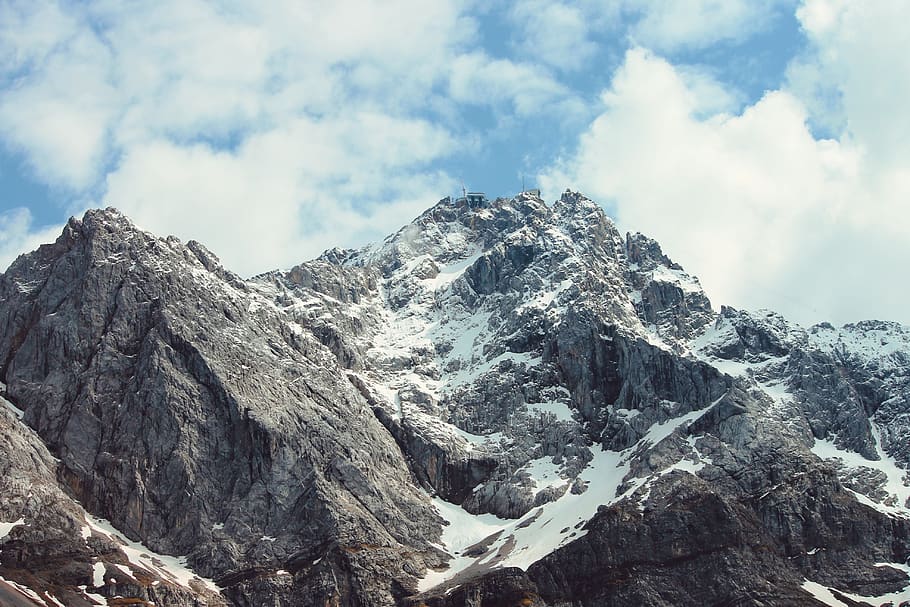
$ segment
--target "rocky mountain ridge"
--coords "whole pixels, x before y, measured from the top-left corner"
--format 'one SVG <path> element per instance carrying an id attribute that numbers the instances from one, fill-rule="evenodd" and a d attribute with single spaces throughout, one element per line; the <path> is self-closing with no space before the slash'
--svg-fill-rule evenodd
<path id="1" fill-rule="evenodd" d="M 331 250 L 286 272 L 270 272 L 245 281 L 230 273 L 201 245 L 147 235 L 111 208 L 71 220 L 57 242 L 18 259 L 0 279 L 0 375 L 6 400 L 23 415 L 0 418 L 9 479 L 40 478 L 56 505 L 26 511 L 22 500 L 0 498 L 0 519 L 13 526 L 0 541 L 0 590 L 24 604 L 53 604 L 48 588 L 80 607 L 131 598 L 159 605 L 210 604 L 265 605 L 522 605 L 880 604 L 910 600 L 910 482 L 905 475 L 910 463 L 910 328 L 881 321 L 803 329 L 770 312 L 714 311 L 699 284 L 645 235 L 621 235 L 596 203 L 568 191 L 551 207 L 530 193 L 475 206 L 446 198 L 385 241 L 357 251 Z M 182 555 L 199 580 L 152 567 L 116 546 L 139 542 L 160 553 Z M 47 539 L 30 538 L 26 531 L 51 526 L 62 531 L 50 544 L 65 547 L 68 577 L 48 576 Z M 127 568 L 132 586 L 93 577 L 98 566 Z M 125 538 L 96 532 L 86 511 L 108 520 Z M 30 441 L 41 465 L 21 456 L 21 441 Z M 103 550 L 92 546 L 96 536 L 114 543 Z"/>

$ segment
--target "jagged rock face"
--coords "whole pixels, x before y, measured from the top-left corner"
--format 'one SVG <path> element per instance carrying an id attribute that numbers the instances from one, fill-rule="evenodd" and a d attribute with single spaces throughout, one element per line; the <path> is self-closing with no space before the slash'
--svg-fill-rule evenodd
<path id="1" fill-rule="evenodd" d="M 713 329 L 696 344 L 701 352 L 737 376 L 747 377 L 758 386 L 771 387 L 786 392 L 779 405 L 806 417 L 813 438 L 833 441 L 838 447 L 860 454 L 870 460 L 878 460 L 887 455 L 894 458 L 905 468 L 910 467 L 910 448 L 905 437 L 910 424 L 910 329 L 897 324 L 873 321 L 847 325 L 838 330 L 826 323 L 804 329 L 771 312 L 749 313 L 724 307 Z"/>
<path id="2" fill-rule="evenodd" d="M 889 540 L 896 535 L 905 538 L 910 526 L 903 520 L 896 531 L 886 515 L 870 515 L 840 488 L 833 473 L 804 461 L 811 480 L 804 475 L 766 495 L 756 494 L 731 498 L 715 490 L 703 480 L 677 473 L 653 492 L 645 509 L 618 506 L 599 512 L 588 525 L 588 535 L 537 562 L 527 571 L 541 598 L 547 605 L 662 605 L 749 604 L 804 605 L 809 603 L 799 589 L 806 576 L 835 587 L 858 579 L 860 593 L 875 596 L 902 579 L 900 572 L 875 566 L 855 554 L 874 555 L 887 560 L 893 556 Z M 832 547 L 822 552 L 817 549 L 820 540 Z M 800 496 L 802 491 L 811 494 L 807 501 Z M 842 549 L 847 545 L 857 552 Z"/>
<path id="3" fill-rule="evenodd" d="M 252 605 L 271 604 L 271 591 L 294 596 L 303 586 L 312 603 L 368 595 L 379 605 L 406 591 L 424 565 L 422 552 L 438 560 L 429 544 L 438 537 L 439 519 L 411 483 L 400 451 L 325 347 L 227 272 L 199 245 L 159 239 L 137 230 L 118 213 L 105 210 L 71 221 L 58 241 L 16 261 L 0 281 L 0 360 L 10 399 L 25 411 L 25 419 L 60 457 L 65 484 L 90 511 L 109 518 L 125 534 L 163 552 L 186 555 L 199 572 L 222 581 L 227 595 Z"/>
<path id="4" fill-rule="evenodd" d="M 849 604 L 901 602 L 910 567 L 910 485 L 903 477 L 910 460 L 910 329 L 887 322 L 801 329 L 774 314 L 713 310 L 699 284 L 645 235 L 621 235 L 599 206 L 578 193 L 567 192 L 551 207 L 530 193 L 477 206 L 446 198 L 383 242 L 360 250 L 330 250 L 311 262 L 244 281 L 226 271 L 202 245 L 152 237 L 110 209 L 71 221 L 58 241 L 18 260 L 0 280 L 0 377 L 28 423 L 60 459 L 58 479 L 90 512 L 109 518 L 123 533 L 163 552 L 188 555 L 189 565 L 221 586 L 223 599 L 235 605 L 585 605 L 815 604 L 827 593 Z M 85 571 L 82 538 L 69 533 L 75 570 Z M 182 605 L 179 598 L 157 597 L 157 605 Z M 75 519 L 82 510 L 61 492 Z"/>
<path id="5" fill-rule="evenodd" d="M 637 233 L 627 235 L 626 248 L 629 264 L 628 281 L 634 288 L 632 296 L 639 316 L 645 324 L 653 326 L 654 330 L 669 341 L 680 340 L 686 341 L 696 336 L 714 317 L 710 302 L 696 279 L 686 274 L 681 267 L 665 255 L 656 241 Z"/>
<path id="6" fill-rule="evenodd" d="M 676 604 L 659 596 L 661 587 L 679 588 L 695 569 L 716 579 L 703 596 L 719 602 L 738 596 L 711 570 L 726 570 L 730 579 L 754 578 L 755 592 L 781 585 L 776 601 L 805 602 L 804 578 L 862 591 L 842 569 L 794 568 L 788 560 L 808 539 L 793 536 L 808 505 L 792 496 L 783 510 L 742 510 L 737 501 L 778 490 L 781 481 L 803 475 L 822 423 L 839 428 L 838 437 L 852 427 L 870 443 L 868 393 L 901 401 L 907 385 L 883 372 L 843 377 L 842 365 L 820 352 L 800 358 L 791 325 L 777 317 L 740 317 L 735 340 L 717 339 L 718 329 L 733 312 L 714 313 L 700 285 L 662 252 L 657 243 L 639 234 L 622 237 L 595 203 L 569 192 L 551 208 L 526 195 L 477 208 L 446 199 L 381 244 L 363 251 L 333 252 L 308 266 L 331 263 L 337 285 L 306 283 L 289 276 L 271 276 L 268 285 L 252 285 L 297 311 L 301 325 L 337 326 L 326 343 L 344 360 L 357 360 L 358 385 L 405 452 L 416 478 L 429 490 L 469 512 L 521 519 L 510 535 L 464 551 L 505 567 L 522 561 L 521 524 L 535 530 L 545 516 L 594 487 L 600 449 L 621 453 L 616 491 L 602 501 L 613 503 L 621 496 L 646 508 L 646 525 L 680 523 L 678 544 L 699 524 L 710 540 L 713 523 L 694 510 L 694 523 L 669 515 L 654 498 L 672 478 L 686 491 L 699 493 L 692 505 L 707 499 L 734 508 L 724 558 L 739 554 L 736 567 L 672 568 L 666 576 L 628 577 L 639 591 L 607 589 L 582 604 Z M 492 590 L 500 586 L 483 575 L 484 568 L 462 563 L 465 572 L 447 574 L 452 581 L 419 598 L 431 604 L 476 604 L 480 599 L 510 601 Z M 851 504 L 839 512 L 841 522 L 859 516 L 855 498 L 889 500 L 880 475 L 838 476 L 825 491 L 828 502 Z M 868 572 L 870 553 L 886 563 L 906 559 L 905 527 L 883 530 L 881 544 L 854 546 L 837 557 Z M 557 556 L 575 549 L 604 551 L 634 529 L 593 537 L 592 532 L 547 558 L 597 587 L 601 578 L 584 565 Z M 527 592 L 540 585 L 551 604 L 571 603 L 587 596 L 580 588 L 553 589 L 530 568 Z M 766 366 L 788 366 L 805 385 L 775 383 Z M 834 520 L 814 537 L 817 546 L 845 542 Z M 754 382 L 724 362 L 735 360 L 765 375 Z M 344 302 L 338 285 L 358 285 L 356 308 Z M 771 555 L 744 556 L 753 549 L 745 537 L 759 538 Z M 903 578 L 894 569 L 875 569 L 893 584 Z M 658 560 L 683 558 L 645 545 Z M 579 535 L 567 526 L 553 548 Z M 852 448 L 857 454 L 878 457 L 858 444 Z M 773 576 L 755 574 L 773 562 Z M 888 527 L 880 511 L 869 515 Z M 776 465 L 782 457 L 797 463 Z"/>
<path id="7" fill-rule="evenodd" d="M 146 565 L 125 553 L 118 538 L 91 524 L 83 508 L 58 486 L 56 477 L 57 463 L 37 435 L 19 422 L 12 407 L 0 393 L 0 503 L 0 605 L 33 606 L 35 593 L 39 600 L 75 607 L 89 606 L 100 600 L 115 595 L 151 604 L 193 607 L 201 599 L 213 606 L 225 605 L 224 601 L 200 582 L 178 583 L 163 571 Z M 95 584 L 99 576 L 107 580 L 101 584 Z"/>
<path id="8" fill-rule="evenodd" d="M 410 458 L 415 476 L 429 489 L 473 512 L 490 512 L 509 518 L 521 517 L 533 507 L 560 497 L 591 459 L 591 444 L 621 449 L 638 441 L 653 423 L 701 407 L 721 396 L 728 385 L 714 368 L 686 361 L 653 344 L 663 336 L 676 347 L 711 320 L 710 304 L 697 283 L 661 252 L 657 244 L 639 235 L 623 238 L 596 203 L 569 191 L 552 208 L 529 194 L 477 208 L 447 198 L 378 246 L 361 251 L 333 251 L 286 274 L 264 276 L 252 284 L 293 314 L 337 354 L 341 362 L 362 375 L 361 388 Z M 527 465 L 543 459 L 556 461 L 563 483 L 542 491 L 528 475 Z M 643 413 L 635 421 L 625 417 L 628 411 Z"/>

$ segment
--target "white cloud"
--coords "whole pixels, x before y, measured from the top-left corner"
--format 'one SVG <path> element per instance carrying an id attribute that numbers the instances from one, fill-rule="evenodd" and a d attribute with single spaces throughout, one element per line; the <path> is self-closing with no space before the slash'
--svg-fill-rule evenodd
<path id="1" fill-rule="evenodd" d="M 593 113 L 560 78 L 594 63 L 605 40 L 629 38 L 663 52 L 694 51 L 725 40 L 744 39 L 772 22 L 789 0 L 671 2 L 522 1 L 505 12 L 515 28 L 501 41 L 519 54 L 500 58 L 486 48 L 471 4 L 453 0 L 341 0 L 337 2 L 276 2 L 253 5 L 177 0 L 130 6 L 105 1 L 69 3 L 12 1 L 0 3 L 0 140 L 26 158 L 39 178 L 73 198 L 119 205 L 148 229 L 206 241 L 233 268 L 245 274 L 296 262 L 326 246 L 355 244 L 395 229 L 455 185 L 439 164 L 469 143 L 483 144 L 543 120 L 557 132 L 599 113 L 574 150 L 548 171 L 541 184 L 552 189 L 574 186 L 617 206 L 622 223 L 658 236 L 677 259 L 701 275 L 718 302 L 783 308 L 802 320 L 855 318 L 858 294 L 879 293 L 861 315 L 901 317 L 900 264 L 907 261 L 910 117 L 901 104 L 910 94 L 910 62 L 904 50 L 900 4 L 886 0 L 860 8 L 841 0 L 806 0 L 798 14 L 811 46 L 790 68 L 786 87 L 741 110 L 744 98 L 699 66 L 673 66 L 641 49 L 632 50 Z M 465 122 L 466 114 L 491 108 L 497 127 L 486 132 Z M 825 125 L 834 138 L 820 141 L 805 125 Z M 29 221 L 8 215 L 6 222 L 35 232 Z M 26 246 L 26 239 L 7 236 L 4 247 Z M 797 303 L 779 305 L 783 292 Z"/>
<path id="2" fill-rule="evenodd" d="M 0 3 L 0 75 L 8 85 L 0 101 L 0 137 L 7 146 L 23 155 L 37 177 L 66 196 L 120 206 L 148 228 L 206 241 L 233 268 L 245 273 L 300 261 L 321 246 L 359 242 L 412 217 L 415 197 L 422 196 L 421 209 L 438 194 L 452 189 L 449 177 L 426 166 L 456 149 L 448 128 L 428 120 L 451 78 L 451 65 L 463 45 L 475 36 L 475 25 L 456 0 L 425 3 L 414 0 L 345 0 L 337 2 L 278 2 L 245 6 L 224 2 L 166 0 L 149 4 L 22 2 Z M 6 240 L 7 247 L 27 246 L 30 240 L 19 238 Z M 512 79 L 527 94 L 528 84 Z M 510 94 L 498 83 L 503 99 Z"/>
<path id="3" fill-rule="evenodd" d="M 552 111 L 554 102 L 571 101 L 570 91 L 554 79 L 541 67 L 530 64 L 516 63 L 507 59 L 493 59 L 480 51 L 458 56 L 452 64 L 449 88 L 451 98 L 463 104 L 483 105 L 494 104 L 498 107 L 506 105 L 519 116 Z"/>
<path id="4" fill-rule="evenodd" d="M 3 62 L 4 72 L 13 75 L 0 100 L 0 135 L 12 148 L 23 151 L 30 165 L 38 176 L 48 181 L 75 188 L 85 188 L 96 178 L 96 166 L 105 159 L 109 124 L 115 113 L 115 92 L 106 79 L 110 59 L 108 49 L 90 32 L 84 31 L 85 24 L 63 14 L 53 6 L 4 3 L 0 9 L 0 52 L 7 59 Z M 60 44 L 65 45 L 65 54 L 60 52 Z"/>
<path id="5" fill-rule="evenodd" d="M 907 52 L 907 3 L 899 0 L 885 0 L 869 3 L 850 3 L 843 0 L 808 0 L 796 11 L 810 42 L 810 51 L 792 66 L 790 73 L 790 86 L 807 101 L 815 119 L 824 126 L 840 129 L 857 144 L 863 146 L 877 164 L 892 166 L 905 165 L 910 156 L 910 114 L 905 103 L 910 96 L 910 56 Z"/>
<path id="6" fill-rule="evenodd" d="M 0 8 L 0 65 L 4 72 L 17 69 L 21 66 L 32 65 L 42 62 L 64 38 L 72 35 L 79 28 L 76 20 L 65 14 L 55 4 L 31 2 L 4 2 Z M 39 22 L 44 26 L 39 29 L 34 26 Z"/>
<path id="7" fill-rule="evenodd" d="M 540 178 L 542 185 L 551 192 L 568 184 L 615 206 L 621 226 L 654 235 L 672 256 L 701 277 L 714 301 L 748 308 L 772 307 L 801 322 L 857 320 L 859 315 L 910 320 L 902 302 L 910 296 L 910 286 L 898 278 L 910 257 L 910 212 L 904 203 L 910 182 L 905 173 L 882 173 L 862 148 L 845 141 L 815 140 L 806 125 L 806 111 L 799 99 L 784 91 L 771 92 L 738 115 L 705 112 L 705 100 L 671 64 L 643 50 L 630 50 L 603 99 L 602 112 L 580 139 L 577 150 Z"/>
<path id="8" fill-rule="evenodd" d="M 683 2 L 676 0 L 653 0 L 647 4 L 625 0 L 626 10 L 640 14 L 640 19 L 632 29 L 630 36 L 633 42 L 661 52 L 669 52 L 684 49 L 695 49 L 704 48 L 720 41 L 747 37 L 769 24 L 778 5 L 789 3 L 785 0 L 690 0 Z"/>
<path id="9" fill-rule="evenodd" d="M 453 184 L 446 176 L 420 168 L 444 153 L 451 144 L 448 133 L 421 120 L 393 120 L 381 114 L 362 113 L 324 122 L 301 118 L 279 128 L 250 137 L 234 151 L 217 151 L 206 145 L 183 146 L 162 140 L 131 148 L 119 168 L 109 176 L 105 203 L 119 207 L 147 230 L 200 240 L 218 254 L 229 268 L 247 275 L 281 266 L 286 268 L 331 246 L 350 246 L 381 237 L 414 217 L 437 193 L 451 190 Z"/>
<path id="10" fill-rule="evenodd" d="M 490 134 L 472 131 L 459 112 L 466 106 L 489 107 L 503 124 L 553 108 L 571 116 L 581 111 L 580 103 L 544 68 L 476 52 L 477 24 L 460 0 L 341 0 L 337 2 L 273 2 L 253 5 L 185 0 L 126 5 L 103 1 L 62 4 L 46 0 L 0 4 L 1 76 L 12 83 L 0 102 L 0 139 L 27 159 L 39 178 L 69 196 L 119 206 L 151 230 L 201 239 L 241 273 L 297 262 L 320 246 L 355 243 L 384 235 L 453 187 L 451 177 L 428 164 L 458 152 L 453 133 L 462 141 L 478 141 Z"/>
<path id="11" fill-rule="evenodd" d="M 697 51 L 725 41 L 744 41 L 772 25 L 783 12 L 795 6 L 796 0 L 653 0 L 644 3 L 638 0 L 519 0 L 511 4 L 508 15 L 514 29 L 510 34 L 514 45 L 522 55 L 561 70 L 574 71 L 591 64 L 598 53 L 618 41 L 625 39 L 633 46 L 640 46 L 664 53 Z"/>
<path id="12" fill-rule="evenodd" d="M 508 15 L 514 29 L 510 33 L 514 46 L 522 56 L 560 70 L 575 71 L 593 64 L 599 53 L 621 40 L 662 53 L 698 51 L 726 41 L 742 42 L 773 25 L 783 12 L 795 6 L 796 0 L 655 0 L 647 2 L 635 0 L 519 0 L 511 5 Z"/>
<path id="13" fill-rule="evenodd" d="M 851 0 L 831 0 L 811 1 L 805 2 L 797 9 L 797 15 L 803 26 L 808 32 L 817 34 L 832 30 L 842 18 L 849 7 Z"/>
<path id="14" fill-rule="evenodd" d="M 522 0 L 512 5 L 510 12 L 510 19 L 517 28 L 518 48 L 524 54 L 556 68 L 568 70 L 578 70 L 595 54 L 597 46 L 589 37 L 589 17 L 581 7 L 567 2 L 552 2 L 548 0 Z"/>

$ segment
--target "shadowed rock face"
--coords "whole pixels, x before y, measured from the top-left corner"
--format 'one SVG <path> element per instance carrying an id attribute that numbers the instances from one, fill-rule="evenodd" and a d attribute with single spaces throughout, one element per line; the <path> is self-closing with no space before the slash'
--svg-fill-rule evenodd
<path id="1" fill-rule="evenodd" d="M 76 605 L 91 604 L 90 593 L 181 606 L 205 593 L 200 581 L 180 585 L 160 571 L 123 573 L 130 561 L 116 538 L 97 530 L 84 537 L 85 510 L 108 519 L 123 535 L 161 553 L 186 555 L 190 567 L 222 588 L 207 604 L 262 605 L 585 605 L 817 604 L 810 591 L 825 587 L 846 602 L 893 593 L 909 583 L 901 568 L 910 554 L 910 492 L 900 477 L 910 460 L 910 329 L 889 322 L 801 328 L 771 313 L 713 310 L 699 284 L 645 235 L 621 235 L 596 203 L 568 191 L 551 207 L 529 194 L 472 207 L 446 198 L 383 242 L 354 252 L 335 249 L 285 272 L 270 272 L 245 281 L 227 271 L 203 245 L 153 237 L 110 208 L 71 220 L 57 241 L 17 260 L 0 279 L 0 382 L 24 418 L 0 417 L 11 479 L 28 475 L 47 497 L 39 509 L 19 492 L 0 495 L 0 522 L 25 520 L 0 541 L 0 576 L 24 585 L 49 584 Z M 0 593 L 19 592 L 0 580 Z"/>
<path id="2" fill-rule="evenodd" d="M 56 471 L 59 466 L 36 434 L 20 423 L 5 399 L 0 411 L 0 520 L 18 524 L 10 526 L 8 531 L 0 532 L 2 547 L 0 554 L 0 605 L 32 607 L 36 604 L 21 589 L 33 588 L 41 599 L 52 603 L 54 599 L 67 606 L 80 607 L 94 604 L 89 595 L 111 589 L 94 588 L 95 570 L 105 578 L 119 578 L 115 588 L 117 594 L 153 604 L 192 607 L 201 599 L 213 606 L 226 605 L 225 601 L 198 583 L 178 584 L 153 568 L 145 568 L 132 562 L 122 550 L 122 542 L 89 525 L 86 511 L 57 485 Z"/>

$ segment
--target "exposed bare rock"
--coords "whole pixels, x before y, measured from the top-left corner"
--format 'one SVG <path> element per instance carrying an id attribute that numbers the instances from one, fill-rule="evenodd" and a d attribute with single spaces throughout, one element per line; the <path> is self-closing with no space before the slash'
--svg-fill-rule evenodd
<path id="1" fill-rule="evenodd" d="M 0 280 L 0 360 L 10 399 L 24 410 L 24 421 L 34 428 L 60 459 L 63 483 L 88 510 L 108 519 L 130 539 L 141 540 L 160 552 L 187 556 L 195 570 L 220 582 L 226 597 L 249 604 L 271 604 L 269 587 L 294 595 L 306 588 L 312 604 L 366 594 L 388 604 L 414 584 L 427 559 L 435 561 L 439 523 L 426 498 L 412 484 L 400 450 L 338 366 L 332 353 L 200 249 L 142 232 L 114 210 L 89 212 L 83 220 L 72 220 L 56 243 L 18 260 Z"/>

